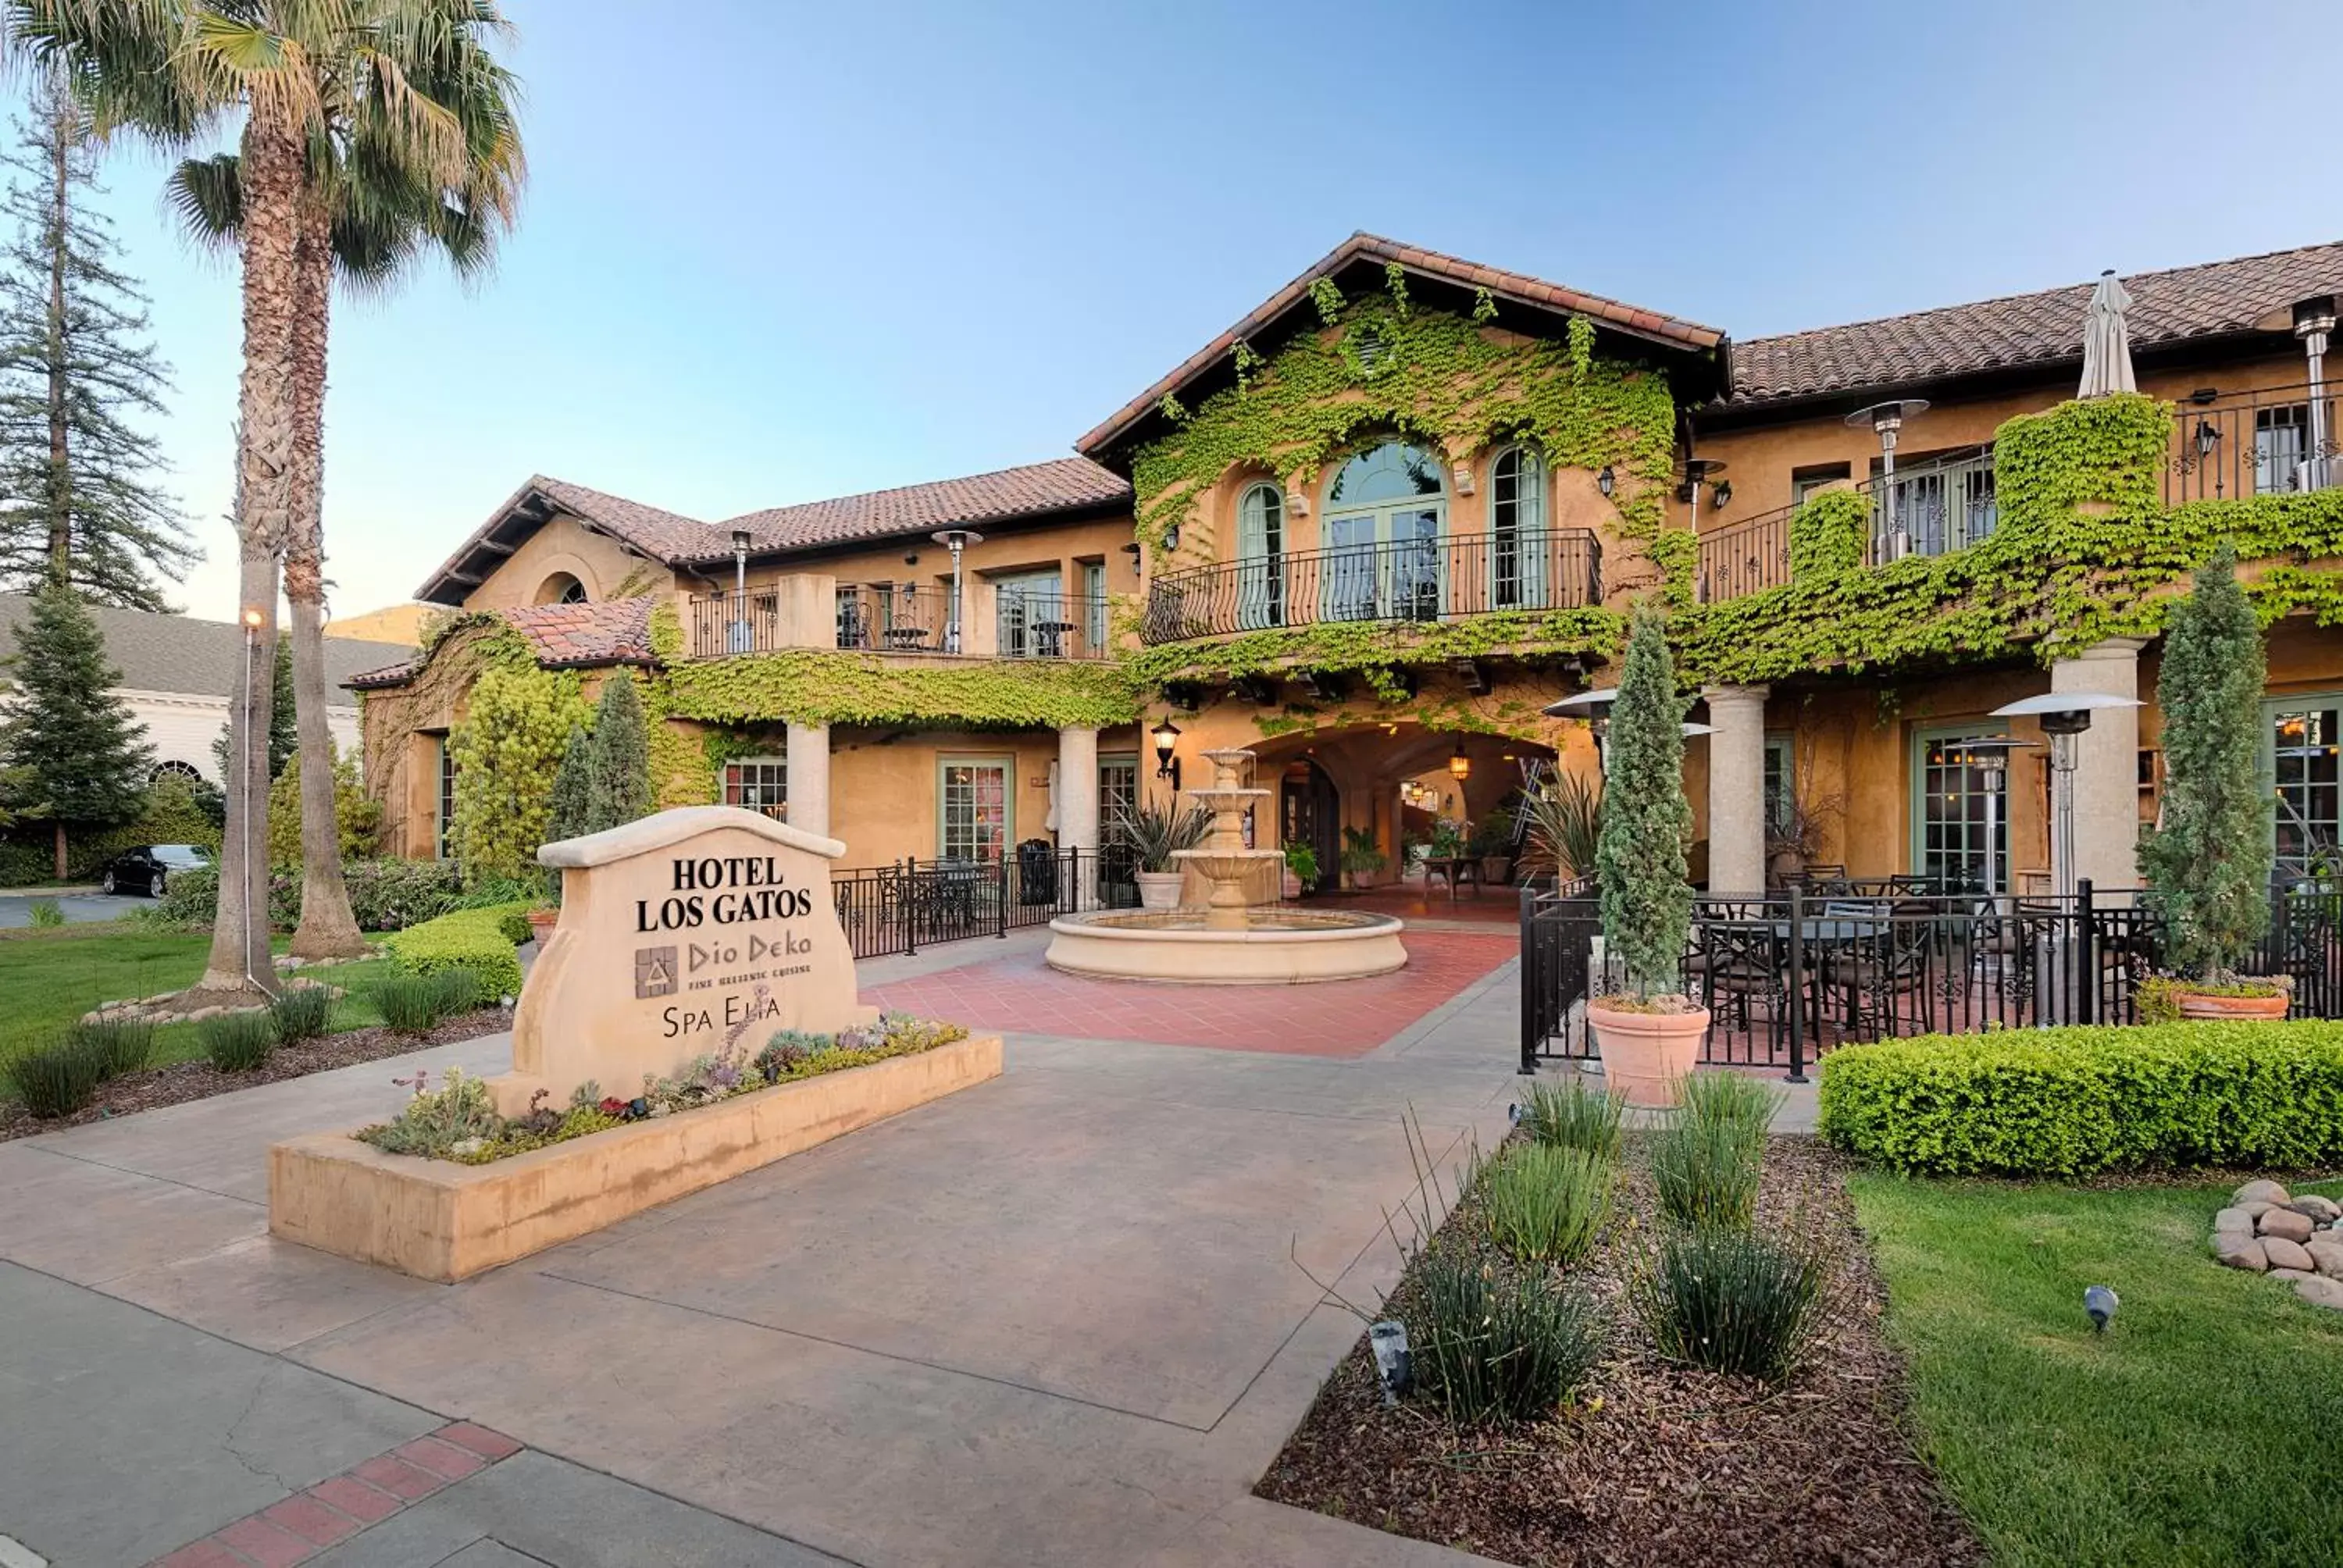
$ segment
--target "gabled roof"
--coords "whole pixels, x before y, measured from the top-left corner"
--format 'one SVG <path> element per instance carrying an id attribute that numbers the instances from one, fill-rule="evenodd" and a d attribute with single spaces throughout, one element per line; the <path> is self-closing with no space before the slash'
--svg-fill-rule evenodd
<path id="1" fill-rule="evenodd" d="M 729 531 L 737 528 L 750 530 L 754 551 L 794 549 L 880 538 L 1007 519 L 1129 505 L 1132 492 L 1123 478 L 1079 456 L 989 473 L 751 512 L 725 522 L 718 531 L 725 537 L 717 550 L 692 558 L 699 562 L 730 558 Z"/>
<path id="2" fill-rule="evenodd" d="M 1157 409 L 1165 396 L 1180 392 L 1199 377 L 1227 363 L 1236 343 L 1266 332 L 1286 315 L 1305 306 L 1312 283 L 1359 263 L 1398 264 L 1413 276 L 1444 282 L 1471 291 L 1484 288 L 1502 305 L 1509 303 L 1558 315 L 1584 317 L 1601 326 L 1674 350 L 1706 354 L 1724 347 L 1727 339 L 1721 330 L 1517 273 L 1491 267 L 1359 231 L 1080 439 L 1075 448 L 1087 456 L 1099 457 Z"/>
<path id="3" fill-rule="evenodd" d="M 1819 329 L 1737 341 L 1732 352 L 1732 406 L 1844 393 L 2000 369 L 2080 360 L 2087 307 L 2095 284 L 2084 284 Z M 2284 314 L 2295 301 L 2343 290 L 2343 244 L 2328 244 L 2127 276 L 2122 280 L 2134 303 L 2127 314 L 2134 352 L 2174 346 L 2189 340 L 2287 328 Z"/>
<path id="4" fill-rule="evenodd" d="M 618 664 L 650 664 L 655 658 L 649 644 L 649 617 L 659 598 L 646 595 L 595 603 L 571 603 L 511 608 L 495 611 L 522 634 L 541 666 L 551 668 L 599 667 Z M 427 653 L 347 677 L 341 684 L 357 691 L 400 686 L 412 679 L 429 660 Z"/>
<path id="5" fill-rule="evenodd" d="M 729 534 L 710 524 L 539 474 L 520 486 L 421 586 L 417 598 L 453 606 L 488 577 L 517 544 L 558 512 L 570 515 L 651 560 L 667 565 L 684 558 L 703 558 L 729 549 Z"/>
<path id="6" fill-rule="evenodd" d="M 107 659 L 120 670 L 119 689 L 226 699 L 234 696 L 244 667 L 243 629 L 238 624 L 98 605 L 89 607 L 104 638 Z M 328 688 L 361 671 L 412 652 L 402 644 L 327 637 L 322 641 Z M 14 650 L 13 629 L 31 614 L 31 600 L 22 596 L 0 595 L 0 656 Z"/>

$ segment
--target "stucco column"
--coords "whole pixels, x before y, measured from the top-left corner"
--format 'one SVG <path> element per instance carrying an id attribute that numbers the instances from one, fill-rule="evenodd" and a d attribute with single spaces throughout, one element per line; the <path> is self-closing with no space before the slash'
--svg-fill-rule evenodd
<path id="1" fill-rule="evenodd" d="M 1059 730 L 1058 849 L 1085 851 L 1078 876 L 1076 908 L 1088 909 L 1097 905 L 1095 852 L 1100 847 L 1099 792 L 1097 758 L 1098 730 L 1090 728 L 1068 727 Z"/>
<path id="2" fill-rule="evenodd" d="M 786 769 L 788 822 L 807 831 L 826 836 L 830 834 L 830 725 L 790 722 L 787 725 Z"/>
<path id="3" fill-rule="evenodd" d="M 1706 687 L 1702 691 L 1710 713 L 1708 790 L 1708 888 L 1712 894 L 1759 894 L 1765 890 L 1766 856 L 1764 788 L 1765 748 L 1765 709 L 1767 687 Z"/>
<path id="4" fill-rule="evenodd" d="M 2138 709 L 2104 709 L 2092 711 L 2090 727 L 2076 739 L 2077 766 L 2073 780 L 2075 874 L 2093 882 L 2096 894 L 2137 888 Z M 2102 693 L 2137 699 L 2140 640 L 2115 638 L 2050 667 L 2053 693 Z"/>

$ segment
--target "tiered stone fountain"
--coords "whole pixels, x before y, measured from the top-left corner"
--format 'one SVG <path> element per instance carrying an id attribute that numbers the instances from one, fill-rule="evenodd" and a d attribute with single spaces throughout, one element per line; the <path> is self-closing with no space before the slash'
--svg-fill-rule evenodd
<path id="1" fill-rule="evenodd" d="M 1398 918 L 1354 911 L 1304 910 L 1252 903 L 1246 890 L 1262 869 L 1282 861 L 1278 849 L 1245 848 L 1242 820 L 1247 805 L 1270 799 L 1272 791 L 1242 783 L 1254 754 L 1240 749 L 1205 752 L 1215 771 L 1213 786 L 1188 792 L 1213 813 L 1212 831 L 1204 846 L 1175 854 L 1210 885 L 1205 905 L 1166 912 L 1121 910 L 1078 913 L 1053 920 L 1047 962 L 1062 970 L 1093 976 L 1190 984 L 1273 984 L 1361 978 L 1395 970 L 1408 961 Z"/>

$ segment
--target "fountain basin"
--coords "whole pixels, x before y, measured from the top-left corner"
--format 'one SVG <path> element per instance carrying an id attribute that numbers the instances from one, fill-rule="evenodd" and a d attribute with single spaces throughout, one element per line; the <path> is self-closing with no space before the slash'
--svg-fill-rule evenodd
<path id="1" fill-rule="evenodd" d="M 1045 958 L 1052 968 L 1084 976 L 1190 985 L 1261 985 L 1308 983 L 1381 975 L 1404 967 L 1408 956 L 1400 938 L 1404 923 L 1391 915 L 1255 907 L 1247 911 L 1241 930 L 1209 927 L 1204 911 L 1101 910 L 1061 917 L 1051 922 L 1052 940 Z"/>

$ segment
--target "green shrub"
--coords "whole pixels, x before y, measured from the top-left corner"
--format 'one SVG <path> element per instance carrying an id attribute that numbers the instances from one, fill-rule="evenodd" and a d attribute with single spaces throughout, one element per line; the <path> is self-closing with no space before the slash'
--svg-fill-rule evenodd
<path id="1" fill-rule="evenodd" d="M 1481 1171 L 1478 1188 L 1483 1216 L 1493 1241 L 1518 1260 L 1570 1264 L 1589 1251 L 1609 1210 L 1613 1169 L 1605 1159 L 1579 1149 L 1551 1148 L 1533 1141 L 1508 1145 Z"/>
<path id="2" fill-rule="evenodd" d="M 1747 1227 L 1753 1221 L 1765 1140 L 1779 1093 L 1753 1079 L 1729 1071 L 1695 1073 L 1684 1084 L 1674 1122 L 1655 1134 L 1652 1141 L 1652 1167 L 1663 1213 L 1678 1223 Z"/>
<path id="3" fill-rule="evenodd" d="M 517 947 L 532 940 L 534 932 L 526 909 L 508 909 L 499 914 L 499 930 L 506 940 Z"/>
<path id="4" fill-rule="evenodd" d="M 34 929 L 59 929 L 66 923 L 65 915 L 60 904 L 53 898 L 32 900 L 28 906 L 29 925 Z"/>
<path id="5" fill-rule="evenodd" d="M 518 996 L 523 980 L 513 941 L 504 930 L 504 917 L 529 907 L 523 903 L 457 910 L 387 937 L 384 945 L 400 968 L 410 974 L 430 976 L 454 970 L 468 970 L 478 982 L 478 995 L 488 998 Z"/>
<path id="6" fill-rule="evenodd" d="M 280 1042 L 289 1043 L 318 1038 L 327 1034 L 334 1000 L 323 986 L 299 986 L 287 989 L 274 1000 L 268 1010 Z"/>
<path id="7" fill-rule="evenodd" d="M 256 1070 L 266 1062 L 278 1042 L 276 1028 L 268 1010 L 250 1010 L 223 1014 L 202 1021 L 196 1026 L 198 1037 L 212 1065 L 224 1071 L 238 1072 Z"/>
<path id="8" fill-rule="evenodd" d="M 1534 1275 L 1496 1279 L 1472 1261 L 1433 1251 L 1420 1260 L 1413 1302 L 1406 1313 L 1413 1382 L 1423 1395 L 1457 1423 L 1535 1420 L 1546 1414 L 1582 1382 L 1601 1351 L 1598 1320 L 1580 1298 L 1553 1289 Z"/>
<path id="9" fill-rule="evenodd" d="M 447 1159 L 456 1144 L 472 1140 L 493 1141 L 505 1130 L 506 1122 L 497 1112 L 484 1082 L 450 1068 L 441 1090 L 424 1091 L 420 1075 L 415 1081 L 419 1091 L 390 1122 L 361 1130 L 356 1136 L 387 1152 Z"/>
<path id="10" fill-rule="evenodd" d="M 345 866 L 345 883 L 356 920 L 363 931 L 401 930 L 449 912 L 458 897 L 458 872 L 452 862 L 384 859 L 348 861 Z M 216 870 L 202 869 L 173 873 L 157 908 L 164 918 L 183 925 L 206 925 L 216 917 L 217 883 Z M 279 930 L 290 930 L 297 923 L 301 879 L 297 870 L 278 869 L 271 874 L 271 920 Z"/>
<path id="11" fill-rule="evenodd" d="M 45 1119 L 64 1116 L 86 1107 L 108 1075 L 109 1059 L 101 1048 L 70 1031 L 51 1040 L 21 1047 L 0 1065 L 7 1088 L 35 1116 Z"/>
<path id="12" fill-rule="evenodd" d="M 1835 1146 L 1885 1167 L 1926 1174 L 2076 1175 L 2118 1168 L 2209 1166 L 2298 1169 L 2343 1161 L 2343 1023 L 2328 1020 L 2238 1020 L 2070 1028 L 1906 1040 L 1838 1048 L 1823 1060 L 1819 1131 Z"/>
<path id="13" fill-rule="evenodd" d="M 370 996 L 386 1026 L 395 1033 L 413 1035 L 427 1034 L 445 1017 L 446 988 L 436 977 L 399 974 L 383 978 L 371 988 Z"/>
<path id="14" fill-rule="evenodd" d="M 1594 1090 L 1575 1080 L 1564 1086 L 1533 1081 L 1520 1118 L 1520 1124 L 1537 1143 L 1554 1148 L 1578 1149 L 1605 1160 L 1615 1159 L 1619 1148 L 1624 1099 L 1606 1091 Z"/>
<path id="15" fill-rule="evenodd" d="M 1641 1321 L 1664 1356 L 1718 1372 L 1776 1381 L 1794 1370 L 1811 1341 L 1828 1271 L 1827 1257 L 1817 1249 L 1800 1250 L 1751 1231 L 1704 1226 L 1663 1237 L 1654 1258 L 1631 1280 L 1629 1294 Z"/>
<path id="16" fill-rule="evenodd" d="M 140 1020 L 79 1020 L 66 1029 L 65 1037 L 76 1040 L 96 1054 L 109 1079 L 142 1070 L 148 1065 L 156 1037 L 156 1025 Z"/>

